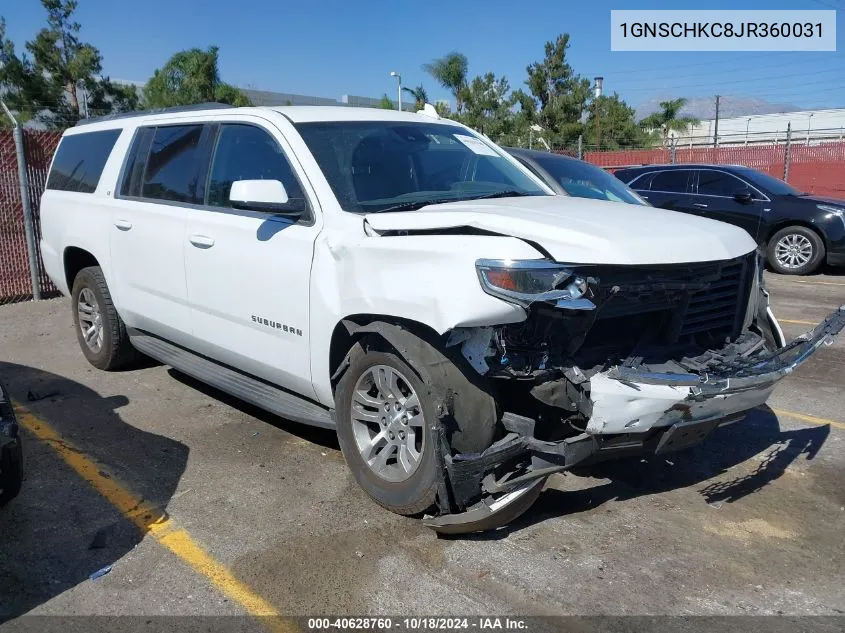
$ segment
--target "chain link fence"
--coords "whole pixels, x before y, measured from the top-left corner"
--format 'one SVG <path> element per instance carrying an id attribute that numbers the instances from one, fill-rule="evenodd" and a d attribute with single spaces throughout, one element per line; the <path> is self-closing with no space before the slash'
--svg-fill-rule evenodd
<path id="1" fill-rule="evenodd" d="M 36 245 L 35 262 L 29 262 L 18 163 L 13 130 L 0 130 L 0 304 L 31 299 L 36 293 L 32 283 L 31 266 L 34 266 L 41 296 L 49 296 L 56 293 L 56 289 L 50 281 L 44 270 L 37 245 L 40 240 L 39 203 L 45 184 L 50 161 L 61 137 L 61 133 L 38 131 L 24 131 L 24 152 L 29 195 L 31 201 L 33 222 L 33 235 Z"/>
<path id="2" fill-rule="evenodd" d="M 656 141 L 644 147 L 628 147 L 610 150 L 607 146 L 616 147 L 621 139 L 603 137 L 601 150 L 582 141 L 551 147 L 553 152 L 579 158 L 611 171 L 627 167 L 652 164 L 700 163 L 742 165 L 758 170 L 785 181 L 797 189 L 816 195 L 845 198 L 845 140 L 842 129 L 816 130 L 808 137 L 803 131 L 796 138 L 791 131 L 776 133 L 759 133 L 720 136 L 717 146 L 712 136 L 669 138 L 663 143 Z M 534 149 L 546 149 L 540 145 L 535 140 Z"/>

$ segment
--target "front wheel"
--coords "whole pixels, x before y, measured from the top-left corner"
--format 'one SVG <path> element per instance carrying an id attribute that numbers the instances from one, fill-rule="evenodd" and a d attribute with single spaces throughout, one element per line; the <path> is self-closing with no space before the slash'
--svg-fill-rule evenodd
<path id="1" fill-rule="evenodd" d="M 418 339 L 416 349 L 424 358 L 410 358 L 411 364 L 394 351 L 370 348 L 357 343 L 350 353 L 349 366 L 339 381 L 335 394 L 337 430 L 340 445 L 346 461 L 358 483 L 372 499 L 387 509 L 402 515 L 416 515 L 435 505 L 440 475 L 440 461 L 437 455 L 442 401 L 436 395 L 448 392 L 454 395 L 454 401 L 461 404 L 451 406 L 451 424 L 447 440 L 453 449 L 462 452 L 480 452 L 491 445 L 496 427 L 496 407 L 494 399 L 480 387 L 471 383 L 457 367 L 430 345 Z"/>
<path id="2" fill-rule="evenodd" d="M 789 275 L 805 275 L 814 272 L 823 262 L 825 254 L 825 249 L 823 241 L 815 231 L 806 227 L 797 225 L 784 228 L 773 235 L 768 244 L 767 253 L 769 263 L 776 272 Z"/>

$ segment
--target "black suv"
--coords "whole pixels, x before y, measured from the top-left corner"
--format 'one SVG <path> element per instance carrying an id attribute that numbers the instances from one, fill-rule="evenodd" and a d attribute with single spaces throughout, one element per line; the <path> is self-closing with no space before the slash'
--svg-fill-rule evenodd
<path id="1" fill-rule="evenodd" d="M 616 177 L 626 183 L 654 206 L 707 217 L 731 223 L 746 229 L 765 249 L 770 266 L 779 273 L 798 275 L 812 273 L 824 262 L 833 265 L 845 266 L 845 201 L 813 196 L 796 190 L 781 180 L 744 166 L 680 164 L 676 165 L 653 165 L 621 169 L 615 172 Z"/>

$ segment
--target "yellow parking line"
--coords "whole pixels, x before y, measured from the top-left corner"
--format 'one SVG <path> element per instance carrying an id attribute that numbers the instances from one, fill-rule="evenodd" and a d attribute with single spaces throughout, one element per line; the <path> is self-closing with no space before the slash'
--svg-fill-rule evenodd
<path id="1" fill-rule="evenodd" d="M 144 534 L 148 533 L 166 548 L 207 579 L 218 589 L 252 616 L 261 617 L 261 622 L 275 633 L 284 633 L 298 630 L 295 624 L 282 618 L 276 609 L 246 585 L 237 579 L 226 567 L 216 560 L 197 543 L 188 532 L 181 528 L 160 509 L 146 503 L 120 484 L 100 467 L 62 438 L 56 430 L 22 406 L 15 403 L 19 423 L 38 439 L 50 445 L 65 463 L 113 505 Z"/>
<path id="2" fill-rule="evenodd" d="M 790 324 L 809 325 L 814 326 L 818 325 L 818 322 L 802 320 L 798 320 L 782 319 L 779 318 L 777 322 Z"/>
<path id="3" fill-rule="evenodd" d="M 836 428 L 845 429 L 845 423 L 825 418 L 803 414 L 775 408 L 770 409 L 778 416 L 783 416 L 792 418 L 817 425 L 829 425 Z"/>

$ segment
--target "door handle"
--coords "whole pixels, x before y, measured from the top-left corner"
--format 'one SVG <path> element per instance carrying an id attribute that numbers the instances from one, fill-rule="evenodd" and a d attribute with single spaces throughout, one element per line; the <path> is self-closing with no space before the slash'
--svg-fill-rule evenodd
<path id="1" fill-rule="evenodd" d="M 209 248 L 213 246 L 215 242 L 213 238 L 207 236 L 194 234 L 189 237 L 190 243 L 196 247 L 200 248 L 205 249 Z"/>
<path id="2" fill-rule="evenodd" d="M 693 203 L 693 206 L 701 208 L 708 208 L 708 205 L 703 203 Z"/>
<path id="3" fill-rule="evenodd" d="M 133 225 L 130 221 L 119 219 L 114 222 L 116 227 L 120 230 L 125 231 L 132 229 Z"/>

